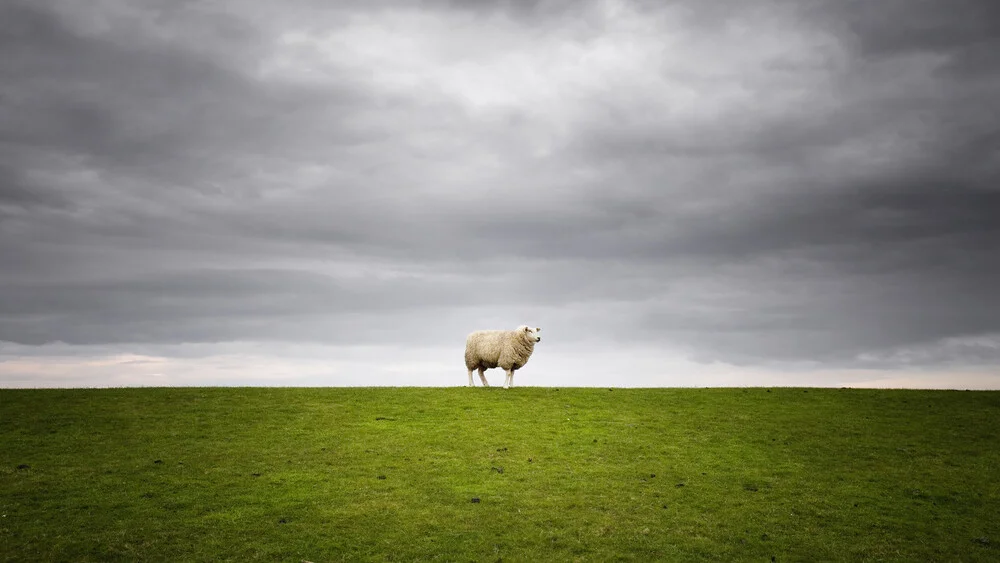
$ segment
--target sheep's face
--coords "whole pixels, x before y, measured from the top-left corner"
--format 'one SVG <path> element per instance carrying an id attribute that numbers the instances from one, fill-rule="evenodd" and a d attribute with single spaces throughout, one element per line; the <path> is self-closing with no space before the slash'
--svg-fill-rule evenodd
<path id="1" fill-rule="evenodd" d="M 521 329 L 525 334 L 526 339 L 532 342 L 540 342 L 540 337 L 537 333 L 542 329 L 535 327 L 522 326 Z"/>

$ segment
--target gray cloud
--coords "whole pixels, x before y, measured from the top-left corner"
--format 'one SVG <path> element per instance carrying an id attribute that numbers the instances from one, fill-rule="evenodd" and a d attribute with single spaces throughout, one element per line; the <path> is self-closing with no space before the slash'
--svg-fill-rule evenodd
<path id="1" fill-rule="evenodd" d="M 895 0 L 875 6 L 861 1 L 825 3 L 824 7 L 840 25 L 851 32 L 862 52 L 868 56 L 892 56 L 902 54 L 927 52 L 961 57 L 978 56 L 978 50 L 988 43 L 997 43 L 1000 32 L 1000 10 L 995 3 L 973 0 L 963 0 L 948 3 L 925 0 L 914 2 Z"/>
<path id="2" fill-rule="evenodd" d="M 299 1 L 280 8 L 250 2 L 227 14 L 197 2 L 106 3 L 100 9 L 54 0 L 7 3 L 0 20 L 0 261 L 0 340 L 32 346 L 55 341 L 94 346 L 270 341 L 444 346 L 472 326 L 532 313 L 559 330 L 565 343 L 584 342 L 595 326 L 611 326 L 630 341 L 680 348 L 699 361 L 761 366 L 808 360 L 827 367 L 863 365 L 875 356 L 886 365 L 955 360 L 966 348 L 940 342 L 1000 332 L 998 231 L 1000 162 L 995 58 L 1000 20 L 990 2 L 790 3 L 512 3 L 340 4 L 334 9 Z M 968 356 L 977 363 L 992 349 L 979 346 Z M 420 330 L 432 316 L 441 330 Z"/>
<path id="3" fill-rule="evenodd" d="M 0 340 L 36 345 L 59 341 L 70 344 L 157 343 L 211 342 L 233 340 L 303 341 L 333 343 L 351 342 L 364 334 L 356 317 L 364 313 L 382 317 L 392 312 L 402 317 L 412 312 L 475 305 L 471 295 L 456 293 L 456 282 L 429 281 L 421 278 L 381 280 L 366 276 L 349 279 L 285 270 L 243 270 L 193 271 L 112 281 L 18 285 L 8 285 L 0 301 Z M 48 321 L 40 324 L 34 320 L 39 311 L 44 311 Z M 397 325 L 394 337 L 413 327 Z"/>

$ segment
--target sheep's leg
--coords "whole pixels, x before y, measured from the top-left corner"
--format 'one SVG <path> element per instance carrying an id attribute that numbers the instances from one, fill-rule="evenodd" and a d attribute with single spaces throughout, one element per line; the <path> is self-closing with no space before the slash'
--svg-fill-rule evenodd
<path id="1" fill-rule="evenodd" d="M 473 379 L 473 369 L 468 369 L 468 384 L 469 388 L 474 386 Z"/>
<path id="2" fill-rule="evenodd" d="M 504 388 L 508 389 L 512 386 L 513 382 L 513 376 L 514 370 L 513 369 L 509 370 L 508 370 L 506 374 Z"/>
<path id="3" fill-rule="evenodd" d="M 479 376 L 484 387 L 489 387 L 489 384 L 485 376 L 485 369 L 481 367 L 478 369 Z"/>

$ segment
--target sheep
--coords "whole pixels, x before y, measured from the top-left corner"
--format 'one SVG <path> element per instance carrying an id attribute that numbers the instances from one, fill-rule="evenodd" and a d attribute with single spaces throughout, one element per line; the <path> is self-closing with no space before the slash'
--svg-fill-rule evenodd
<path id="1" fill-rule="evenodd" d="M 484 373 L 486 369 L 501 367 L 506 373 L 504 388 L 508 389 L 513 385 L 513 372 L 524 366 L 532 354 L 535 343 L 540 342 L 540 337 L 537 333 L 542 329 L 522 325 L 513 330 L 486 330 L 474 331 L 466 337 L 465 363 L 468 370 L 468 386 L 473 387 L 473 371 L 477 369 L 484 388 L 489 386 Z"/>

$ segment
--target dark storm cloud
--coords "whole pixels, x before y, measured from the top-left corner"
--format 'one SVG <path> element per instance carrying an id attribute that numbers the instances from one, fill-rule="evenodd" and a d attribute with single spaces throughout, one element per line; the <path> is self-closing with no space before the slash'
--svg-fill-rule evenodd
<path id="1" fill-rule="evenodd" d="M 707 217 L 685 230 L 685 235 L 674 250 L 733 256 L 769 254 L 798 249 L 872 249 L 872 259 L 884 260 L 891 268 L 893 256 L 880 253 L 886 245 L 937 242 L 953 245 L 955 252 L 954 259 L 960 260 L 962 251 L 977 252 L 985 250 L 1000 237 L 1000 226 L 994 218 L 1000 216 L 1000 191 L 975 188 L 956 183 L 953 178 L 904 178 L 881 184 L 858 184 L 842 190 L 822 194 L 796 193 L 770 198 L 767 205 L 747 210 L 735 219 L 716 222 Z M 918 264 L 918 269 L 938 264 L 941 257 L 927 255 L 928 264 Z M 981 264 L 986 267 L 999 267 L 993 260 Z M 940 264 L 953 267 L 958 264 Z"/>
<path id="2" fill-rule="evenodd" d="M 0 20 L 0 260 L 0 340 L 33 345 L 55 340 L 88 345 L 272 340 L 338 342 L 439 343 L 448 336 L 418 329 L 428 314 L 455 333 L 508 311 L 535 310 L 569 338 L 584 338 L 588 326 L 612 326 L 630 340 L 681 346 L 700 359 L 761 365 L 777 360 L 810 360 L 848 366 L 866 353 L 1000 331 L 998 232 L 998 81 L 990 49 L 997 47 L 997 12 L 990 2 L 632 3 L 495 2 L 357 3 L 327 7 L 296 1 L 281 9 L 250 3 L 228 14 L 199 3 L 111 3 L 102 8 L 57 1 L 6 3 Z M 785 49 L 768 44 L 776 35 L 790 41 Z"/>
<path id="3" fill-rule="evenodd" d="M 4 23 L 6 73 L 17 77 L 4 85 L 8 111 L 2 113 L 5 145 L 63 152 L 83 158 L 81 164 L 149 179 L 199 185 L 210 179 L 232 180 L 237 173 L 229 155 L 287 157 L 303 144 L 281 146 L 291 136 L 316 142 L 319 134 L 327 146 L 361 138 L 349 124 L 350 104 L 360 99 L 361 93 L 334 86 L 322 90 L 271 88 L 247 75 L 234 61 L 193 50 L 179 41 L 146 41 L 113 34 L 87 35 L 43 7 L 15 4 Z M 229 47 L 237 52 L 254 49 L 258 38 L 247 32 Z M 313 125 L 317 112 L 330 122 L 329 128 L 318 132 Z"/>
<path id="4" fill-rule="evenodd" d="M 374 279 L 342 280 L 307 272 L 242 270 L 238 271 L 191 271 L 178 274 L 108 282 L 7 285 L 0 299 L 0 340 L 24 344 L 41 344 L 60 341 L 70 344 L 211 342 L 242 339 L 293 340 L 339 343 L 346 334 L 356 341 L 361 332 L 352 317 L 360 313 L 376 313 L 472 304 L 467 300 L 456 299 L 454 288 L 445 283 L 430 284 L 422 280 L 407 282 Z M 26 323 L 21 320 L 35 315 L 44 310 L 51 323 Z M 329 334 L 315 328 L 331 327 Z"/>
<path id="5" fill-rule="evenodd" d="M 66 208 L 72 206 L 72 199 L 61 193 L 52 190 L 46 185 L 33 182 L 12 164 L 0 164 L 0 208 L 14 208 L 22 211 L 40 208 Z"/>
<path id="6" fill-rule="evenodd" d="M 716 306 L 690 312 L 674 307 L 652 307 L 646 315 L 651 331 L 674 333 L 673 341 L 684 341 L 698 349 L 726 349 L 728 358 L 753 364 L 781 358 L 836 362 L 875 350 L 931 343 L 950 337 L 995 333 L 1000 302 L 994 289 L 1000 282 L 1000 264 L 995 255 L 1000 236 L 995 217 L 1000 216 L 1000 193 L 944 186 L 924 189 L 912 184 L 908 188 L 862 186 L 826 197 L 791 196 L 768 210 L 758 209 L 741 217 L 739 224 L 688 230 L 684 247 L 702 259 L 717 254 L 720 263 L 747 263 L 748 267 L 719 275 L 729 281 L 730 297 L 723 292 Z"/>
<path id="7" fill-rule="evenodd" d="M 960 0 L 953 2 L 943 2 L 932 0 L 893 0 L 876 4 L 856 0 L 845 2 L 828 2 L 822 8 L 829 11 L 838 23 L 848 30 L 865 57 L 881 57 L 915 53 L 928 53 L 943 54 L 953 58 L 954 69 L 976 74 L 986 69 L 975 64 L 992 59 L 995 65 L 995 57 L 984 56 L 1000 42 L 1000 6 L 987 0 Z"/>

